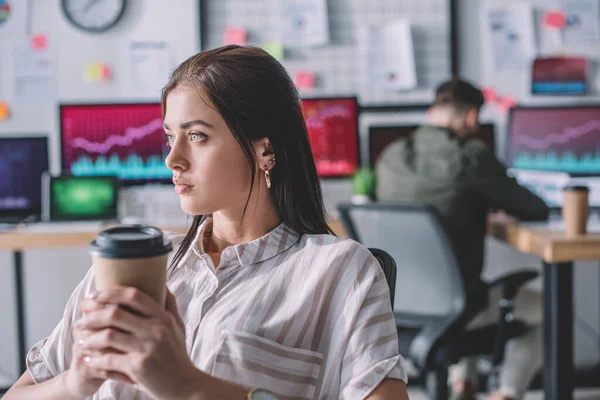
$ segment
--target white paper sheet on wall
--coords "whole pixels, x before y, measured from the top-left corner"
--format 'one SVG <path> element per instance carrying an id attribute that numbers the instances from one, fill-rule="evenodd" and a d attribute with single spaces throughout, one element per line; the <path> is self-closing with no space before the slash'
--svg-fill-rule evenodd
<path id="1" fill-rule="evenodd" d="M 128 81 L 129 83 L 129 95 L 140 98 L 147 98 L 155 100 L 160 97 L 161 90 L 167 82 L 169 76 L 172 71 L 172 59 L 168 43 L 162 42 L 145 42 L 135 41 L 130 44 L 130 64 Z"/>
<path id="2" fill-rule="evenodd" d="M 564 43 L 567 44 L 576 44 L 584 42 L 591 42 L 600 41 L 600 0 L 563 0 L 562 4 L 566 19 L 566 24 L 562 30 Z"/>
<path id="3" fill-rule="evenodd" d="M 362 40 L 366 42 L 368 77 L 369 85 L 375 88 L 393 90 L 407 90 L 414 89 L 417 85 L 413 44 L 410 23 L 405 20 L 396 20 L 396 21 L 380 26 L 366 28 L 362 33 Z"/>
<path id="4" fill-rule="evenodd" d="M 30 17 L 30 13 L 29 0 L 0 0 L 0 39 L 11 38 L 29 33 L 28 21 Z"/>
<path id="5" fill-rule="evenodd" d="M 534 57 L 536 52 L 533 7 L 527 3 L 517 3 L 510 6 L 499 8 L 490 8 L 486 10 L 487 24 L 487 28 L 489 32 L 490 44 L 493 56 L 494 69 L 499 72 L 507 71 L 522 70 L 526 68 Z"/>
<path id="6" fill-rule="evenodd" d="M 13 89 L 13 102 L 20 105 L 46 105 L 56 100 L 57 94 L 56 59 L 52 45 L 48 44 L 44 49 L 36 49 L 32 46 L 31 39 L 27 36 L 12 39 L 13 45 L 12 50 L 13 66 L 12 75 Z"/>
<path id="7" fill-rule="evenodd" d="M 280 0 L 282 18 L 281 18 L 283 37 L 282 41 L 285 46 L 294 47 L 303 47 L 323 45 L 329 42 L 329 32 L 327 8 L 326 0 Z"/>

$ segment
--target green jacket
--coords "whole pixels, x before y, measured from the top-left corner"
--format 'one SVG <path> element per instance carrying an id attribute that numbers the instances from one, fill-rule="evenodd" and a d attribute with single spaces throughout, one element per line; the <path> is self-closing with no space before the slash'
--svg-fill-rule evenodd
<path id="1" fill-rule="evenodd" d="M 438 210 L 445 222 L 445 227 L 461 268 L 467 289 L 477 283 L 483 267 L 487 216 L 489 209 L 502 210 L 522 220 L 545 220 L 548 216 L 548 208 L 543 200 L 506 175 L 506 169 L 493 153 L 477 140 L 459 138 L 448 129 L 424 125 L 408 138 L 395 141 L 384 150 L 376 166 L 377 183 L 376 190 L 377 199 L 381 201 L 428 203 Z"/>

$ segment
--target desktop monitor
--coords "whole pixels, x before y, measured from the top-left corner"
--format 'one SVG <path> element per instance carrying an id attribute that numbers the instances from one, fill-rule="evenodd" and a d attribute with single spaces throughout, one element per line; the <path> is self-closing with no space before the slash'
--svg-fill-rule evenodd
<path id="1" fill-rule="evenodd" d="M 63 174 L 70 174 L 74 176 L 116 176 L 125 184 L 156 182 L 168 182 L 173 173 L 166 167 L 164 161 L 169 151 L 167 144 L 164 138 L 163 119 L 160 104 L 152 103 L 150 104 L 106 104 L 60 105 L 60 124 Z"/>
<path id="2" fill-rule="evenodd" d="M 45 175 L 44 180 L 44 220 L 51 221 L 97 221 L 116 220 L 118 212 L 118 179 L 113 176 L 89 176 L 85 177 L 67 176 L 53 176 Z"/>
<path id="3" fill-rule="evenodd" d="M 302 110 L 307 126 L 309 138 L 319 177 L 344 177 L 351 176 L 360 165 L 359 152 L 358 117 L 358 106 L 356 98 L 315 98 L 311 99 L 303 99 L 301 103 Z"/>
<path id="4" fill-rule="evenodd" d="M 600 175 L 600 105 L 589 106 L 513 108 L 510 113 L 506 160 L 511 167 L 524 170 L 530 170 L 564 172 L 573 175 Z"/>
<path id="5" fill-rule="evenodd" d="M 421 125 L 398 125 L 394 126 L 369 126 L 369 160 L 371 167 L 374 167 L 384 149 L 396 139 L 403 138 L 410 136 Z M 494 124 L 488 123 L 480 124 L 480 128 L 475 137 L 480 140 L 485 144 L 493 151 L 495 148 L 495 131 Z"/>
<path id="6" fill-rule="evenodd" d="M 41 190 L 41 178 L 44 172 L 48 170 L 48 145 L 46 137 L 0 137 L 0 221 L 17 222 L 32 216 L 40 218 L 42 201 Z"/>
<path id="7" fill-rule="evenodd" d="M 572 176 L 568 173 L 547 171 L 527 170 L 508 168 L 508 174 L 516 179 L 519 184 L 527 188 L 544 200 L 548 207 L 555 209 L 559 209 L 563 206 L 564 194 L 563 189 L 567 186 L 573 185 L 582 186 L 586 186 L 590 189 L 588 201 L 590 207 L 596 209 L 600 209 L 600 176 Z"/>

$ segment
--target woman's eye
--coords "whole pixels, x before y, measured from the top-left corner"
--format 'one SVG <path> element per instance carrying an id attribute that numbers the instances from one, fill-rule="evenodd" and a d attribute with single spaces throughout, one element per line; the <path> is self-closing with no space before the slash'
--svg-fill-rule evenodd
<path id="1" fill-rule="evenodd" d="M 171 146 L 173 144 L 174 140 L 174 135 L 169 133 L 165 133 L 164 137 L 168 145 Z"/>
<path id="2" fill-rule="evenodd" d="M 198 142 L 206 139 L 207 137 L 207 135 L 202 133 L 191 133 L 190 136 L 190 140 L 193 142 Z"/>

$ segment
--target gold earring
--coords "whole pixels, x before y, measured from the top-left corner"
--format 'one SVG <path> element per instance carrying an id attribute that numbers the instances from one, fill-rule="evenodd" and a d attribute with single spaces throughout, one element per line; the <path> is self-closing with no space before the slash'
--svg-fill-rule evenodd
<path id="1" fill-rule="evenodd" d="M 266 185 L 269 190 L 271 187 L 271 183 L 270 174 L 268 169 L 265 169 L 265 175 Z"/>

